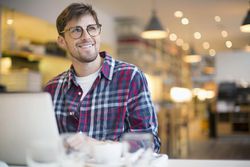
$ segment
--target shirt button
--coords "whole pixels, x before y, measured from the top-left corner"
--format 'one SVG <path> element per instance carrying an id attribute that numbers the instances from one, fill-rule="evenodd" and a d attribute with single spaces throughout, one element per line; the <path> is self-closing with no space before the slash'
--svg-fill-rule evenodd
<path id="1" fill-rule="evenodd" d="M 78 95 L 81 95 L 83 93 L 79 92 L 78 91 Z"/>

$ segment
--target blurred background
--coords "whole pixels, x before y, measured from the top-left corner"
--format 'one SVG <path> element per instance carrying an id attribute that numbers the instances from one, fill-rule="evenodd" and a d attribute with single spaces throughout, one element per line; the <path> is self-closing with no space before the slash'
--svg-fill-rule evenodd
<path id="1" fill-rule="evenodd" d="M 85 0 L 80 1 L 62 0 L 0 0 L 0 34 L 1 38 L 0 49 L 0 92 L 34 92 L 41 91 L 45 83 L 54 76 L 69 68 L 71 63 L 66 52 L 60 49 L 56 43 L 57 35 L 55 24 L 56 18 L 65 7 L 73 2 L 85 2 L 92 4 L 98 15 L 102 28 L 101 36 L 102 40 L 101 49 L 110 53 L 114 58 L 134 64 L 141 68 L 147 77 L 152 97 L 157 111 L 159 123 L 159 133 L 162 143 L 161 152 L 168 154 L 170 158 L 211 159 L 250 159 L 250 27 L 250 1 L 246 0 L 146 0 Z M 159 31 L 161 35 L 153 34 L 147 35 L 146 31 L 153 27 Z"/>

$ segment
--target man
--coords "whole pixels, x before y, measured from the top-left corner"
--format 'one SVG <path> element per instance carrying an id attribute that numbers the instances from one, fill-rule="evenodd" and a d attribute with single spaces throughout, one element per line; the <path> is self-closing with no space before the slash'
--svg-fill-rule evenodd
<path id="1" fill-rule="evenodd" d="M 136 67 L 130 64 L 115 60 L 105 52 L 99 52 L 100 46 L 100 41 L 101 25 L 98 20 L 97 15 L 90 5 L 86 5 L 82 3 L 73 3 L 66 8 L 57 18 L 57 30 L 59 34 L 58 41 L 59 46 L 68 51 L 72 62 L 71 68 L 49 81 L 44 90 L 48 92 L 52 95 L 58 126 L 60 133 L 71 132 L 81 132 L 85 133 L 90 137 L 99 140 L 108 140 L 119 141 L 124 133 L 128 132 L 145 133 L 151 133 L 154 137 L 154 151 L 159 153 L 160 141 L 158 137 L 157 130 L 158 126 L 156 113 L 151 100 L 146 79 L 143 73 Z"/>

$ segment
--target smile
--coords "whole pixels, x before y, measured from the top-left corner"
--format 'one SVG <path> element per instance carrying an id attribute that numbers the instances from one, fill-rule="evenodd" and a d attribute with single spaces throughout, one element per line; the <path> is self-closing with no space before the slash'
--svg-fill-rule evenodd
<path id="1" fill-rule="evenodd" d="M 78 44 L 77 47 L 84 48 L 88 48 L 93 46 L 95 45 L 90 43 L 87 43 L 83 44 Z"/>

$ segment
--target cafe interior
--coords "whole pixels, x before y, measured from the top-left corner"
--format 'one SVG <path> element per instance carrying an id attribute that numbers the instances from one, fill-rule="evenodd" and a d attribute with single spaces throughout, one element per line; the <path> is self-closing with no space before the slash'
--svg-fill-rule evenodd
<path id="1" fill-rule="evenodd" d="M 159 134 L 161 141 L 161 154 L 167 154 L 169 158 L 188 159 L 225 159 L 250 160 L 250 0 L 244 0 L 144 0 L 80 0 L 92 5 L 97 12 L 102 26 L 101 39 L 102 37 L 101 49 L 106 51 L 116 59 L 128 62 L 137 66 L 146 74 L 151 95 L 157 114 L 159 125 Z M 52 78 L 70 67 L 71 63 L 68 54 L 57 45 L 56 41 L 58 36 L 55 24 L 56 17 L 66 6 L 73 2 L 68 0 L 42 0 L 1 0 L 0 7 L 0 92 L 40 92 L 45 84 Z"/>

